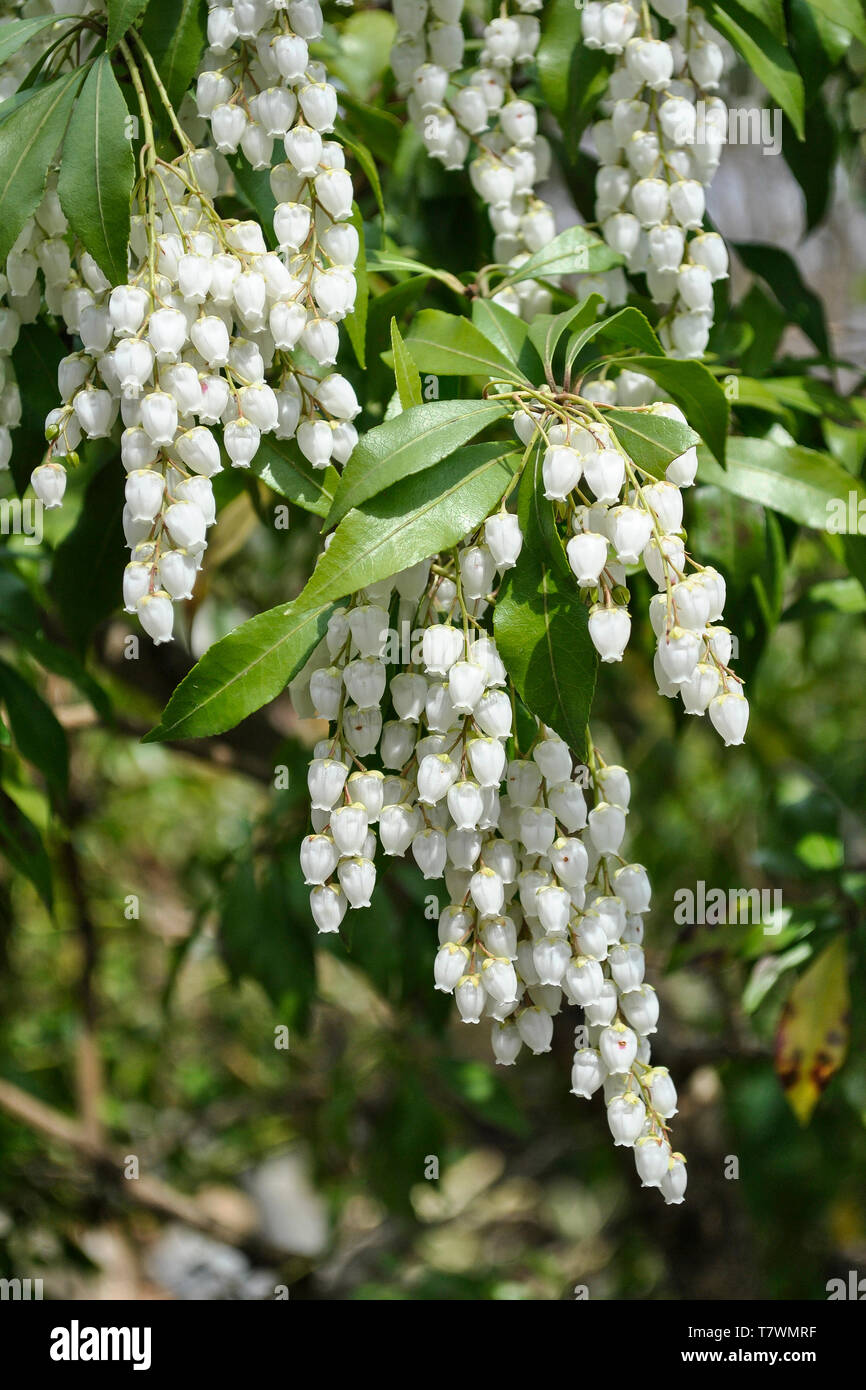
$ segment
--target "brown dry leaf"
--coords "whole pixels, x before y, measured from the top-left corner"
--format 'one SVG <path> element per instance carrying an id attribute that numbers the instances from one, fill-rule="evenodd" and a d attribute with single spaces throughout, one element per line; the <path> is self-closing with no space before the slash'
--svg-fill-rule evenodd
<path id="1" fill-rule="evenodd" d="M 844 1061 L 848 1049 L 850 1001 L 845 938 L 840 935 L 814 960 L 792 989 L 780 1020 L 776 1038 L 775 1067 L 791 1107 L 801 1125 L 806 1125 L 826 1085 Z"/>

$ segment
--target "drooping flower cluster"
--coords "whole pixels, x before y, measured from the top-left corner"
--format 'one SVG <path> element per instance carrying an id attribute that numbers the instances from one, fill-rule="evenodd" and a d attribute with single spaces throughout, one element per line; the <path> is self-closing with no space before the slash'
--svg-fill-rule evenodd
<path id="1" fill-rule="evenodd" d="M 603 417 L 603 407 L 617 404 L 686 425 L 686 418 L 675 404 L 654 400 L 656 385 L 646 377 L 624 369 L 616 380 L 590 382 L 583 388 L 585 405 L 544 404 L 542 393 L 514 418 L 515 431 L 523 444 L 541 448 L 544 493 L 569 529 L 566 556 L 580 587 L 591 601 L 589 633 L 603 663 L 621 661 L 631 633 L 626 570 L 642 565 L 659 591 L 650 602 L 649 616 L 658 642 L 653 666 L 660 694 L 680 698 L 687 714 L 708 716 L 726 745 L 743 743 L 749 712 L 741 681 L 731 669 L 733 635 L 722 623 L 726 589 L 724 578 L 715 568 L 703 566 L 687 553 L 684 533 L 682 489 L 692 486 L 698 466 L 694 446 L 669 463 L 664 480 L 655 478 L 632 461 Z"/>
<path id="2" fill-rule="evenodd" d="M 464 65 L 463 0 L 393 0 L 399 34 L 390 59 L 400 93 L 406 96 L 409 116 L 422 135 L 428 153 L 448 170 L 462 169 L 468 161 L 472 185 L 488 209 L 493 232 L 495 261 L 515 266 L 551 241 L 556 233 L 553 208 L 534 191 L 549 177 L 552 156 L 547 139 L 539 133 L 536 107 L 518 94 L 526 65 L 533 62 L 540 37 L 539 11 L 543 0 L 517 0 L 503 5 L 502 12 L 483 28 L 481 49 L 470 65 Z M 503 292 L 500 303 L 528 320 L 550 308 L 550 292 L 530 278 Z"/>
<path id="3" fill-rule="evenodd" d="M 50 313 L 58 308 L 47 303 L 53 288 L 65 282 L 70 256 L 64 237 L 68 227 L 56 191 L 54 175 L 49 178 L 46 193 L 34 217 L 28 218 L 10 250 L 0 278 L 0 471 L 9 468 L 13 448 L 11 432 L 21 424 L 21 401 L 11 358 L 22 326 L 36 321 L 43 303 L 43 292 Z M 37 61 L 57 39 L 51 26 L 39 30 L 4 59 L 0 68 L 0 102 L 15 95 Z M 77 14 L 84 16 L 97 7 L 84 0 L 55 8 L 61 9 L 64 18 Z M 11 14 L 0 16 L 0 37 L 7 25 L 26 15 Z M 83 50 L 96 39 L 83 35 Z"/>
<path id="4" fill-rule="evenodd" d="M 352 188 L 341 145 L 322 137 L 332 130 L 337 98 L 319 63 L 310 62 L 307 41 L 321 34 L 322 16 L 316 0 L 295 0 L 286 11 L 240 2 L 211 8 L 207 25 L 211 44 L 196 88 L 199 113 L 208 117 L 216 150 L 194 146 L 173 111 L 170 119 L 183 152 L 172 162 L 161 160 L 150 145 L 132 226 L 127 283 L 113 287 L 87 252 L 54 256 L 45 271 L 48 306 L 82 344 L 59 365 L 60 406 L 47 419 L 48 457 L 33 473 L 33 488 L 47 507 L 61 505 L 66 483 L 65 464 L 81 440 L 107 437 L 122 416 L 121 457 L 127 472 L 124 529 L 132 555 L 124 576 L 124 602 L 157 644 L 172 638 L 174 602 L 189 598 L 216 514 L 211 480 L 226 460 L 235 468 L 250 467 L 265 435 L 295 441 L 314 469 L 346 461 L 358 440 L 353 421 L 360 408 L 351 383 L 334 371 L 341 322 L 354 306 L 359 235 L 351 224 Z M 221 218 L 213 202 L 230 176 L 222 157 L 240 148 L 255 168 L 270 167 L 276 137 L 281 136 L 288 160 L 271 167 L 276 250 L 269 249 L 258 221 Z M 55 194 L 43 206 L 54 211 Z"/>
<path id="5" fill-rule="evenodd" d="M 673 1153 L 666 1123 L 676 1111 L 676 1092 L 666 1069 L 651 1066 L 649 1039 L 659 1018 L 657 993 L 644 982 L 643 919 L 651 903 L 646 871 L 621 856 L 630 792 L 627 774 L 591 750 L 589 767 L 577 765 L 566 743 L 538 720 L 527 748 L 517 749 L 512 691 L 495 643 L 481 622 L 502 573 L 518 560 L 522 540 L 516 516 L 500 509 L 453 554 L 437 556 L 360 593 L 330 619 L 326 638 L 309 667 L 297 703 L 333 722 L 333 732 L 316 746 L 308 776 L 314 831 L 302 843 L 301 862 L 319 932 L 337 932 L 347 911 L 368 906 L 376 879 L 376 857 L 412 856 L 426 880 L 444 880 L 448 901 L 439 914 L 439 946 L 434 963 L 435 987 L 453 995 L 460 1018 L 469 1025 L 488 1020 L 495 1061 L 511 1066 L 523 1047 L 536 1054 L 550 1051 L 554 1017 L 568 1002 L 584 1008 L 585 1026 L 578 1029 L 571 1090 L 588 1098 L 603 1085 L 609 1125 L 616 1144 L 631 1146 L 643 1185 L 660 1187 L 667 1202 L 681 1201 L 686 1180 L 683 1156 Z M 401 631 L 391 632 L 388 612 L 396 589 Z"/>
<path id="6" fill-rule="evenodd" d="M 617 56 L 602 106 L 605 116 L 592 129 L 600 165 L 596 181 L 596 212 L 606 242 L 624 256 L 630 272 L 644 273 L 652 300 L 670 308 L 659 329 L 663 342 L 675 356 L 700 356 L 705 351 L 713 318 L 713 283 L 727 275 L 728 259 L 723 239 L 715 233 L 703 231 L 706 186 L 712 181 L 727 134 L 727 108 L 717 93 L 724 63 L 723 49 L 702 12 L 685 0 L 650 0 L 653 9 L 672 31 L 667 40 L 658 37 L 660 23 L 634 0 L 589 0 L 582 11 L 583 42 Z"/>

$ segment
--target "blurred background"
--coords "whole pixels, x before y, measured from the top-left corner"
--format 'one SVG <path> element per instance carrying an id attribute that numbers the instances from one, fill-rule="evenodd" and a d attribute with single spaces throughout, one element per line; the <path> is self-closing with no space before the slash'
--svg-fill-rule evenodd
<path id="1" fill-rule="evenodd" d="M 675 1139 L 690 1163 L 687 1203 L 673 1208 L 637 1185 L 630 1152 L 612 1148 L 600 1099 L 580 1102 L 568 1093 L 575 1014 L 558 1017 L 552 1055 L 494 1068 L 485 1028 L 465 1028 L 431 982 L 436 931 L 415 866 L 392 861 L 368 913 L 351 914 L 351 941 L 315 937 L 296 857 L 307 826 L 305 765 L 320 726 L 295 720 L 287 694 L 221 738 L 180 745 L 141 744 L 178 681 L 216 637 L 300 590 L 318 547 L 318 520 L 293 509 L 288 530 L 274 527 L 275 496 L 258 483 L 220 475 L 222 514 L 185 630 L 171 647 L 130 649 L 130 626 L 114 614 L 125 552 L 119 539 L 119 463 L 96 452 L 85 458 L 62 512 L 49 514 L 42 546 L 2 536 L 0 646 L 4 675 L 0 904 L 0 1277 L 42 1279 L 45 1298 L 522 1300 L 826 1299 L 828 1280 L 866 1272 L 866 968 L 864 964 L 866 599 L 861 537 L 852 540 L 845 567 L 838 537 L 810 531 L 708 485 L 689 496 L 687 523 L 694 553 L 723 570 L 753 713 L 747 747 L 724 750 L 711 730 L 657 697 L 650 667 L 651 633 L 639 627 L 625 662 L 600 680 L 593 730 L 603 755 L 631 770 L 630 854 L 648 867 L 655 893 L 647 930 L 648 974 L 663 998 L 654 1056 L 674 1074 L 680 1093 Z M 793 254 L 817 299 L 843 370 L 817 362 L 826 397 L 787 397 L 782 420 L 733 402 L 739 429 L 783 428 L 800 443 L 831 451 L 855 477 L 866 452 L 866 413 L 857 397 L 863 368 L 864 262 L 862 163 L 845 120 L 847 94 L 861 82 L 855 67 L 833 76 L 826 97 L 835 144 L 824 188 L 805 193 L 783 160 L 731 146 L 713 192 L 712 218 L 732 243 L 772 242 Z M 389 234 L 419 257 L 460 272 L 489 260 L 486 229 L 462 179 L 437 170 L 396 120 L 367 118 L 365 136 L 384 173 Z M 815 351 L 792 307 L 738 258 L 712 346 L 719 369 L 787 381 Z M 367 326 L 368 372 L 340 362 L 367 402 L 366 426 L 381 418 L 394 380 L 380 361 L 392 313 L 405 320 L 419 301 L 454 310 L 446 292 L 418 277 L 397 284 L 374 278 Z M 772 890 L 773 916 L 762 924 L 679 925 L 674 895 L 697 886 Z M 341 39 L 342 77 L 360 112 L 387 82 L 388 16 Z M 587 211 L 592 165 L 577 161 L 558 191 L 561 225 Z M 50 401 L 28 400 L 15 448 L 31 445 Z M 369 242 L 381 236 L 369 187 L 358 177 Z M 26 697 L 36 730 L 22 740 L 21 699 Z M 635 623 L 650 596 L 635 587 Z"/>

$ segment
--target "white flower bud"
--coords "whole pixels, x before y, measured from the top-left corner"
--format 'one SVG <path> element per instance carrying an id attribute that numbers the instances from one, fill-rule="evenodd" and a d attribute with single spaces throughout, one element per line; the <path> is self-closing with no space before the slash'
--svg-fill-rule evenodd
<path id="1" fill-rule="evenodd" d="M 320 933 L 337 933 L 347 909 L 347 901 L 341 890 L 332 884 L 323 884 L 312 888 L 310 895 L 310 906 L 313 919 Z"/>
<path id="2" fill-rule="evenodd" d="M 590 612 L 588 625 L 590 637 L 602 661 L 606 663 L 621 660 L 629 639 L 631 628 L 631 621 L 627 609 L 619 607 L 606 607 L 599 605 L 594 605 Z"/>
<path id="3" fill-rule="evenodd" d="M 589 1098 L 601 1087 L 606 1075 L 606 1068 L 599 1052 L 591 1048 L 580 1048 L 574 1055 L 571 1077 L 571 1093 L 584 1098 Z"/>
<path id="4" fill-rule="evenodd" d="M 614 1139 L 615 1146 L 632 1147 L 641 1135 L 646 1117 L 646 1108 L 639 1096 L 631 1091 L 616 1097 L 608 1104 L 607 1111 L 608 1124 Z"/>
<path id="5" fill-rule="evenodd" d="M 49 462 L 37 466 L 31 474 L 31 484 L 37 497 L 47 511 L 61 506 L 65 492 L 67 479 L 65 469 L 59 464 L 55 462 Z"/>
<path id="6" fill-rule="evenodd" d="M 436 990 L 446 993 L 453 993 L 455 988 L 463 977 L 469 964 L 470 955 L 466 947 L 450 941 L 442 945 L 434 960 L 434 980 Z"/>

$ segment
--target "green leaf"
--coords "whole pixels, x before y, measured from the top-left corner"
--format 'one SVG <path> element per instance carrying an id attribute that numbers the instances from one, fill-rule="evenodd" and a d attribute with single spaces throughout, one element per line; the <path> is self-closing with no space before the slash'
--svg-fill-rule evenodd
<path id="1" fill-rule="evenodd" d="M 611 425 L 620 443 L 635 463 L 658 478 L 663 478 L 669 464 L 699 442 L 700 436 L 688 426 L 661 416 L 638 410 L 609 409 L 604 412 L 605 422 Z"/>
<path id="2" fill-rule="evenodd" d="M 613 58 L 598 49 L 588 49 L 581 40 L 581 15 L 573 0 L 553 0 L 545 8 L 542 34 L 536 57 L 540 89 L 545 101 L 561 127 L 569 156 L 573 157 L 577 151 L 582 133 L 594 115 L 599 101 L 606 87 Z"/>
<path id="3" fill-rule="evenodd" d="M 628 359 L 625 364 L 631 370 L 648 376 L 664 389 L 683 410 L 691 427 L 697 431 L 720 463 L 724 466 L 729 413 L 729 404 L 723 389 L 704 364 L 693 360 L 639 355 Z"/>
<path id="4" fill-rule="evenodd" d="M 43 31 L 66 20 L 77 21 L 79 17 L 75 15 L 60 15 L 52 14 L 26 19 L 15 19 L 2 25 L 0 29 L 0 63 L 3 63 L 33 38 Z"/>
<path id="5" fill-rule="evenodd" d="M 206 42 L 207 0 L 160 0 L 146 12 L 140 32 L 141 38 L 153 58 L 170 99 L 175 105 L 179 104 L 195 76 Z"/>
<path id="6" fill-rule="evenodd" d="M 569 367 L 586 345 L 598 336 L 604 336 L 620 344 L 654 356 L 663 354 L 663 349 L 654 331 L 643 313 L 631 306 L 624 307 L 609 317 L 600 319 L 595 318 L 599 296 L 594 295 L 586 302 L 593 305 L 593 312 L 587 314 L 587 325 L 578 328 L 573 339 L 568 343 L 567 362 Z"/>
<path id="7" fill-rule="evenodd" d="M 400 480 L 365 503 L 361 510 L 353 510 L 341 521 L 326 552 L 321 555 L 300 599 L 303 603 L 333 601 L 451 547 L 478 527 L 500 500 L 520 462 L 520 455 L 511 452 L 509 444 L 489 443 L 464 448 L 420 476 Z"/>
<path id="8" fill-rule="evenodd" d="M 810 7 L 826 19 L 853 34 L 861 44 L 866 45 L 866 18 L 862 4 L 857 0 L 806 0 Z"/>
<path id="9" fill-rule="evenodd" d="M 149 4 L 149 0 L 106 0 L 106 7 L 108 14 L 108 29 L 106 43 L 109 50 L 117 46 L 127 31 L 142 14 Z"/>
<path id="10" fill-rule="evenodd" d="M 786 252 L 774 246 L 755 243 L 735 243 L 734 248 L 746 267 L 765 282 L 787 314 L 789 322 L 798 325 L 811 340 L 820 353 L 828 356 L 830 349 L 822 303 L 816 294 L 806 286 L 792 257 Z"/>
<path id="11" fill-rule="evenodd" d="M 827 455 L 800 446 L 781 444 L 769 439 L 734 438 L 729 441 L 727 469 L 721 470 L 703 449 L 699 449 L 699 480 L 723 488 L 737 496 L 770 508 L 800 524 L 818 530 L 825 530 L 835 519 L 839 524 L 832 529 L 845 530 L 849 493 L 855 494 L 856 502 L 866 510 L 866 486 L 861 479 L 855 478 Z"/>
<path id="12" fill-rule="evenodd" d="M 13 451 L 10 466 L 19 494 L 23 495 L 28 485 L 33 468 L 42 460 L 47 448 L 45 437 L 45 418 L 58 403 L 57 371 L 60 360 L 66 355 L 67 346 L 58 334 L 40 320 L 22 326 L 12 357 L 16 378 L 21 386 L 22 415 L 20 425 L 13 433 Z"/>
<path id="13" fill-rule="evenodd" d="M 525 322 L 492 300 L 477 297 L 472 303 L 472 322 L 493 346 L 516 367 L 522 349 L 528 335 L 528 327 Z"/>
<path id="14" fill-rule="evenodd" d="M 456 277 L 449 272 L 431 266 L 398 252 L 380 249 L 372 252 L 367 261 L 367 270 L 371 273 L 381 272 L 396 273 L 406 272 L 412 275 L 424 275 L 435 279 L 446 285 L 463 298 L 464 286 Z"/>
<path id="15" fill-rule="evenodd" d="M 787 40 L 783 0 L 739 0 L 741 7 L 751 14 L 767 28 L 781 44 L 786 44 Z"/>
<path id="16" fill-rule="evenodd" d="M 135 172 L 131 142 L 126 136 L 127 106 L 112 69 L 110 57 L 105 53 L 96 60 L 85 82 L 71 117 L 65 139 L 58 188 L 61 204 L 72 229 L 113 285 L 126 282 L 128 269 L 128 245 L 130 226 L 130 204 Z"/>
<path id="17" fill-rule="evenodd" d="M 449 455 L 507 413 L 505 406 L 495 401 L 455 400 L 429 402 L 411 409 L 371 430 L 361 438 L 343 472 L 326 525 L 329 529 L 347 513 L 403 477 L 421 472 Z"/>
<path id="18" fill-rule="evenodd" d="M 396 386 L 401 408 L 406 410 L 423 402 L 420 376 L 413 360 L 405 345 L 395 318 L 391 318 L 390 331 Z"/>
<path id="19" fill-rule="evenodd" d="M 523 702 L 538 717 L 555 729 L 579 757 L 585 754 L 586 731 L 595 685 L 597 657 L 588 632 L 588 612 L 573 578 L 564 576 L 549 544 L 553 513 L 536 483 L 541 461 L 538 456 L 525 470 L 519 491 L 518 512 L 525 541 L 516 567 L 505 574 L 494 612 L 494 632 L 500 654 Z"/>
<path id="20" fill-rule="evenodd" d="M 735 0 L 724 0 L 724 6 L 718 3 L 704 4 L 713 25 L 729 40 L 791 121 L 800 140 L 804 134 L 805 94 L 803 80 L 788 50 L 761 21 Z"/>
<path id="21" fill-rule="evenodd" d="M 303 606 L 296 600 L 288 605 L 282 604 L 252 618 L 211 646 L 175 690 L 162 716 L 161 722 L 144 737 L 145 742 L 204 737 L 224 732 L 276 697 L 299 671 L 324 634 L 333 605 Z"/>
<path id="22" fill-rule="evenodd" d="M 308 512 L 324 518 L 331 507 L 339 475 L 331 465 L 325 470 L 314 469 L 293 441 L 280 441 L 269 435 L 263 435 L 259 449 L 251 464 L 251 471 L 274 491 Z"/>
<path id="23" fill-rule="evenodd" d="M 787 120 L 783 121 L 782 144 L 786 163 L 802 188 L 806 202 L 807 230 L 814 228 L 823 218 L 828 209 L 837 163 L 838 132 L 822 98 L 818 96 L 808 107 L 805 114 L 805 136 L 802 143 L 795 140 L 793 129 Z M 822 152 L 822 159 L 815 159 L 815 153 L 819 148 Z"/>
<path id="24" fill-rule="evenodd" d="M 0 698 L 5 706 L 9 725 L 18 751 L 22 757 L 39 769 L 54 795 L 62 797 L 66 792 L 68 781 L 68 752 L 66 734 L 51 709 L 29 682 L 4 662 L 0 662 Z"/>
<path id="25" fill-rule="evenodd" d="M 94 628 L 117 608 L 127 555 L 122 524 L 124 494 L 118 477 L 119 467 L 115 457 L 111 457 L 91 478 L 86 489 L 80 514 L 75 526 L 55 551 L 49 589 L 62 615 L 66 632 L 79 650 L 85 646 Z"/>
<path id="26" fill-rule="evenodd" d="M 85 68 L 60 77 L 28 94 L 5 119 L 0 119 L 0 261 L 5 260 L 28 218 L 42 199 L 49 167 L 63 138 L 75 98 L 83 80 Z"/>
<path id="27" fill-rule="evenodd" d="M 10 796 L 0 790 L 0 850 L 12 866 L 32 883 L 46 907 L 51 910 L 53 894 L 51 866 L 38 831 L 32 823 L 20 810 Z"/>
<path id="28" fill-rule="evenodd" d="M 586 299 L 571 308 L 556 315 L 537 315 L 529 327 L 528 336 L 535 347 L 547 373 L 552 372 L 552 365 L 557 345 L 564 334 L 570 330 L 579 333 L 582 328 L 595 320 L 599 305 L 603 302 L 601 295 L 593 294 Z"/>
<path id="29" fill-rule="evenodd" d="M 622 257 L 614 251 L 584 226 L 573 226 L 560 234 L 539 251 L 530 256 L 516 269 L 510 272 L 497 286 L 497 291 L 529 278 L 542 279 L 557 275 L 571 274 L 584 271 L 595 273 L 609 269 L 622 263 Z"/>
<path id="30" fill-rule="evenodd" d="M 358 204 L 353 202 L 352 215 L 350 221 L 358 233 L 359 241 L 359 252 L 355 268 L 356 294 L 354 310 L 345 319 L 344 326 L 353 348 L 357 360 L 362 369 L 366 367 L 366 328 L 368 311 L 369 291 L 363 221 Z"/>
<path id="31" fill-rule="evenodd" d="M 406 344 L 420 372 L 446 376 L 480 376 L 524 383 L 525 379 L 514 366 L 484 335 L 469 319 L 432 309 L 423 309 L 412 321 Z"/>

